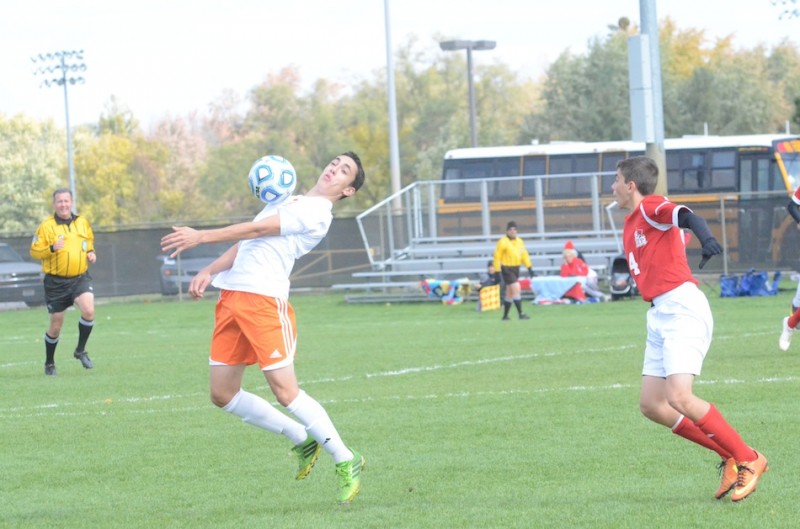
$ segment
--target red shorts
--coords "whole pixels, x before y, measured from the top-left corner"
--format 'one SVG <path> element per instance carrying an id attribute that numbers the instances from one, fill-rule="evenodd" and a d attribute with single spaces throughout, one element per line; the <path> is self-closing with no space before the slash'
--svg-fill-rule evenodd
<path id="1" fill-rule="evenodd" d="M 277 369 L 291 364 L 294 358 L 296 345 L 296 324 L 294 310 L 287 300 L 270 297 L 246 292 L 222 290 L 215 311 L 215 327 L 211 342 L 210 365 L 252 365 L 258 363 L 262 370 Z"/>

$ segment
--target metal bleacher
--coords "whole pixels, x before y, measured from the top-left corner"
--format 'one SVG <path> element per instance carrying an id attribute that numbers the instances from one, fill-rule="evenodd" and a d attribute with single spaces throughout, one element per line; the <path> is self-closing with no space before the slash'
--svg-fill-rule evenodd
<path id="1" fill-rule="evenodd" d="M 602 278 L 606 276 L 615 257 L 621 253 L 620 233 L 614 226 L 622 223 L 613 203 L 605 207 L 606 215 L 602 215 L 599 196 L 594 195 L 590 212 L 585 205 L 579 210 L 571 211 L 561 208 L 532 207 L 531 203 L 522 204 L 516 209 L 505 207 L 496 211 L 488 194 L 489 180 L 470 180 L 468 184 L 479 189 L 480 203 L 473 202 L 469 207 L 452 207 L 442 199 L 444 186 L 457 184 L 461 181 L 418 181 L 372 207 L 356 218 L 369 260 L 369 269 L 353 272 L 351 282 L 332 285 L 332 289 L 344 292 L 346 301 L 351 303 L 366 302 L 419 301 L 428 299 L 420 287 L 421 281 L 428 279 L 469 281 L 475 284 L 492 258 L 497 241 L 505 232 L 505 225 L 510 220 L 517 221 L 519 233 L 531 256 L 534 273 L 538 275 L 559 274 L 564 245 L 570 239 L 586 261 Z M 599 178 L 600 173 L 590 174 L 563 175 L 575 178 Z M 541 177 L 508 177 L 517 180 Z"/>

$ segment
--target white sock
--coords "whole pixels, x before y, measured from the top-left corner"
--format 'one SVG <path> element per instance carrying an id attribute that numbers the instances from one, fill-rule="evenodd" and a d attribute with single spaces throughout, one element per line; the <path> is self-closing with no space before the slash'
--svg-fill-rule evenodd
<path id="1" fill-rule="evenodd" d="M 294 445 L 298 445 L 307 439 L 308 434 L 303 426 L 278 410 L 261 397 L 241 389 L 222 410 L 240 417 L 245 422 L 274 433 L 286 436 Z"/>
<path id="2" fill-rule="evenodd" d="M 332 457 L 335 463 L 351 460 L 354 457 L 352 453 L 344 444 L 336 429 L 324 408 L 315 400 L 301 390 L 297 397 L 285 408 L 303 423 L 308 434 L 314 437 L 317 441 Z"/>

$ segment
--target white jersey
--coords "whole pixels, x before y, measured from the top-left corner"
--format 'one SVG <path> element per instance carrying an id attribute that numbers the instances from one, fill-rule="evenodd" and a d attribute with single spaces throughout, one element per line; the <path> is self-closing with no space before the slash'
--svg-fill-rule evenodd
<path id="1" fill-rule="evenodd" d="M 211 284 L 220 289 L 248 292 L 288 300 L 290 283 L 289 279 L 295 260 L 310 252 L 326 235 L 332 221 L 332 201 L 319 197 L 293 196 L 284 203 L 277 206 L 267 206 L 254 218 L 254 222 L 276 214 L 280 216 L 280 236 L 266 236 L 240 241 L 237 256 L 231 268 L 218 274 Z"/>

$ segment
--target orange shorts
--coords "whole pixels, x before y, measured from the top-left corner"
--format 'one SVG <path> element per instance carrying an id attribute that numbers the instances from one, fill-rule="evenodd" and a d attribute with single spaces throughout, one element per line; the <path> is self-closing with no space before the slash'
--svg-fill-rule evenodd
<path id="1" fill-rule="evenodd" d="M 211 342 L 210 365 L 252 365 L 258 363 L 262 370 L 277 369 L 291 364 L 294 358 L 296 345 L 296 324 L 294 310 L 287 300 L 270 297 L 246 292 L 222 290 L 215 311 L 215 327 Z"/>

